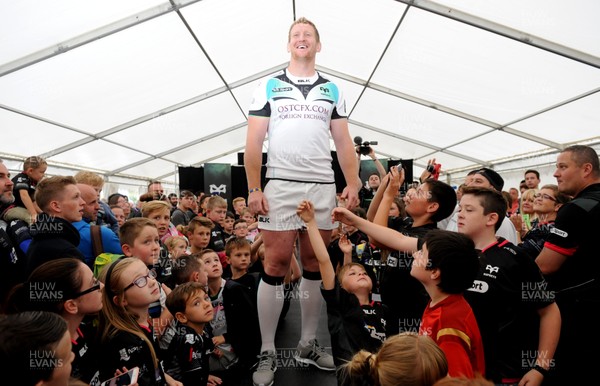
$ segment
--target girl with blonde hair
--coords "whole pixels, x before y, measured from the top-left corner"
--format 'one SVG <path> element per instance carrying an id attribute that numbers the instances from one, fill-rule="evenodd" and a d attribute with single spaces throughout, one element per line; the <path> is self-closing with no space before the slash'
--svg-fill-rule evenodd
<path id="1" fill-rule="evenodd" d="M 102 271 L 101 278 L 105 284 L 103 295 L 103 308 L 100 317 L 100 344 L 101 350 L 100 379 L 105 380 L 115 376 L 116 370 L 131 369 L 139 366 L 138 385 L 167 385 L 172 386 L 181 384 L 163 372 L 163 366 L 158 356 L 159 348 L 148 313 L 150 305 L 158 300 L 160 295 L 159 284 L 156 279 L 156 272 L 150 269 L 140 260 L 136 258 L 122 258 L 114 262 L 107 268 Z"/>
<path id="2" fill-rule="evenodd" d="M 404 332 L 389 338 L 385 341 L 377 353 L 373 353 L 363 350 L 354 355 L 352 359 L 339 370 L 339 377 L 341 386 L 360 386 L 364 385 L 383 386 L 431 386 L 438 380 L 447 376 L 448 372 L 448 364 L 444 353 L 430 337 L 409 332 Z"/>

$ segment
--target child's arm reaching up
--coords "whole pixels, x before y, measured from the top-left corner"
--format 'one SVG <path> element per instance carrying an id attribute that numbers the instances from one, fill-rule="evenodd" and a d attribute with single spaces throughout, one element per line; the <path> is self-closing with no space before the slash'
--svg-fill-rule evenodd
<path id="1" fill-rule="evenodd" d="M 343 261 L 343 266 L 352 262 L 352 244 L 348 238 L 344 233 L 340 238 L 338 242 L 339 247 L 342 252 L 344 256 Z"/>
<path id="2" fill-rule="evenodd" d="M 319 263 L 319 267 L 322 279 L 322 285 L 325 290 L 332 290 L 335 286 L 335 272 L 325 245 L 319 231 L 318 226 L 314 218 L 314 210 L 313 205 L 310 201 L 304 200 L 298 205 L 297 212 L 298 216 L 306 223 L 310 242 L 317 259 Z"/>
<path id="3" fill-rule="evenodd" d="M 375 224 L 358 216 L 345 208 L 338 207 L 333 209 L 332 214 L 332 220 L 336 221 L 340 221 L 345 224 L 354 226 L 369 236 L 374 238 L 378 242 L 384 245 L 399 251 L 409 252 L 411 253 L 418 250 L 418 238 L 406 236 L 399 232 L 386 226 Z"/>

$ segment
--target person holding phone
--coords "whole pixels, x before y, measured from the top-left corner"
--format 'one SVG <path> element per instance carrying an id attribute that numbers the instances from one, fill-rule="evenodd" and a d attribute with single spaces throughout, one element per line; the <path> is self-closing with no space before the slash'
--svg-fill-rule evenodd
<path id="1" fill-rule="evenodd" d="M 135 367 L 128 371 L 118 375 L 106 381 L 102 382 L 100 386 L 138 386 L 137 381 L 139 374 L 139 367 Z"/>
<path id="2" fill-rule="evenodd" d="M 155 271 L 149 269 L 139 258 L 123 258 L 116 261 L 102 271 L 101 279 L 105 284 L 103 295 L 103 307 L 100 317 L 99 329 L 101 334 L 100 339 L 100 379 L 107 379 L 114 376 L 117 370 L 139 368 L 138 385 L 143 386 L 182 386 L 182 384 L 163 372 L 162 362 L 158 355 L 159 351 L 158 343 L 149 318 L 149 306 L 159 299 L 160 293 Z"/>

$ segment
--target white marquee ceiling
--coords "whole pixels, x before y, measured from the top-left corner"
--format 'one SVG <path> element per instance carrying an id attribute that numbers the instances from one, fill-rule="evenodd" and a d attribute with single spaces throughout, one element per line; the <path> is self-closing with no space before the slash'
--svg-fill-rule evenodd
<path id="1" fill-rule="evenodd" d="M 415 159 L 415 174 L 433 157 L 441 161 L 445 172 L 457 176 L 481 164 L 501 170 L 552 164 L 553 154 L 573 142 L 600 147 L 600 2 L 593 0 L 486 0 L 395 1 L 389 0 L 170 0 L 52 0 L 0 1 L 0 158 L 16 162 L 30 155 L 43 155 L 54 170 L 92 169 L 103 173 L 110 182 L 132 178 L 176 180 L 177 166 L 201 165 L 206 162 L 237 163 L 237 153 L 244 150 L 248 104 L 257 80 L 287 66 L 287 30 L 294 19 L 303 15 L 317 23 L 324 47 L 317 58 L 318 71 L 338 81 L 347 94 L 351 135 L 379 142 L 375 149 L 381 157 Z"/>

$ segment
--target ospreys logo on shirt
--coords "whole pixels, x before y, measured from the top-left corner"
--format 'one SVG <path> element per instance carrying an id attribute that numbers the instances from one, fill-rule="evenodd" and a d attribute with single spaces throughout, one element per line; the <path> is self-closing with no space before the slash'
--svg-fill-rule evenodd
<path id="1" fill-rule="evenodd" d="M 194 334 L 186 334 L 185 337 L 185 343 L 188 344 L 194 344 L 195 342 L 195 338 Z"/>
<path id="2" fill-rule="evenodd" d="M 128 354 L 126 349 L 124 348 L 119 351 L 120 356 L 120 360 L 123 361 L 128 361 L 130 360 L 130 356 Z"/>

